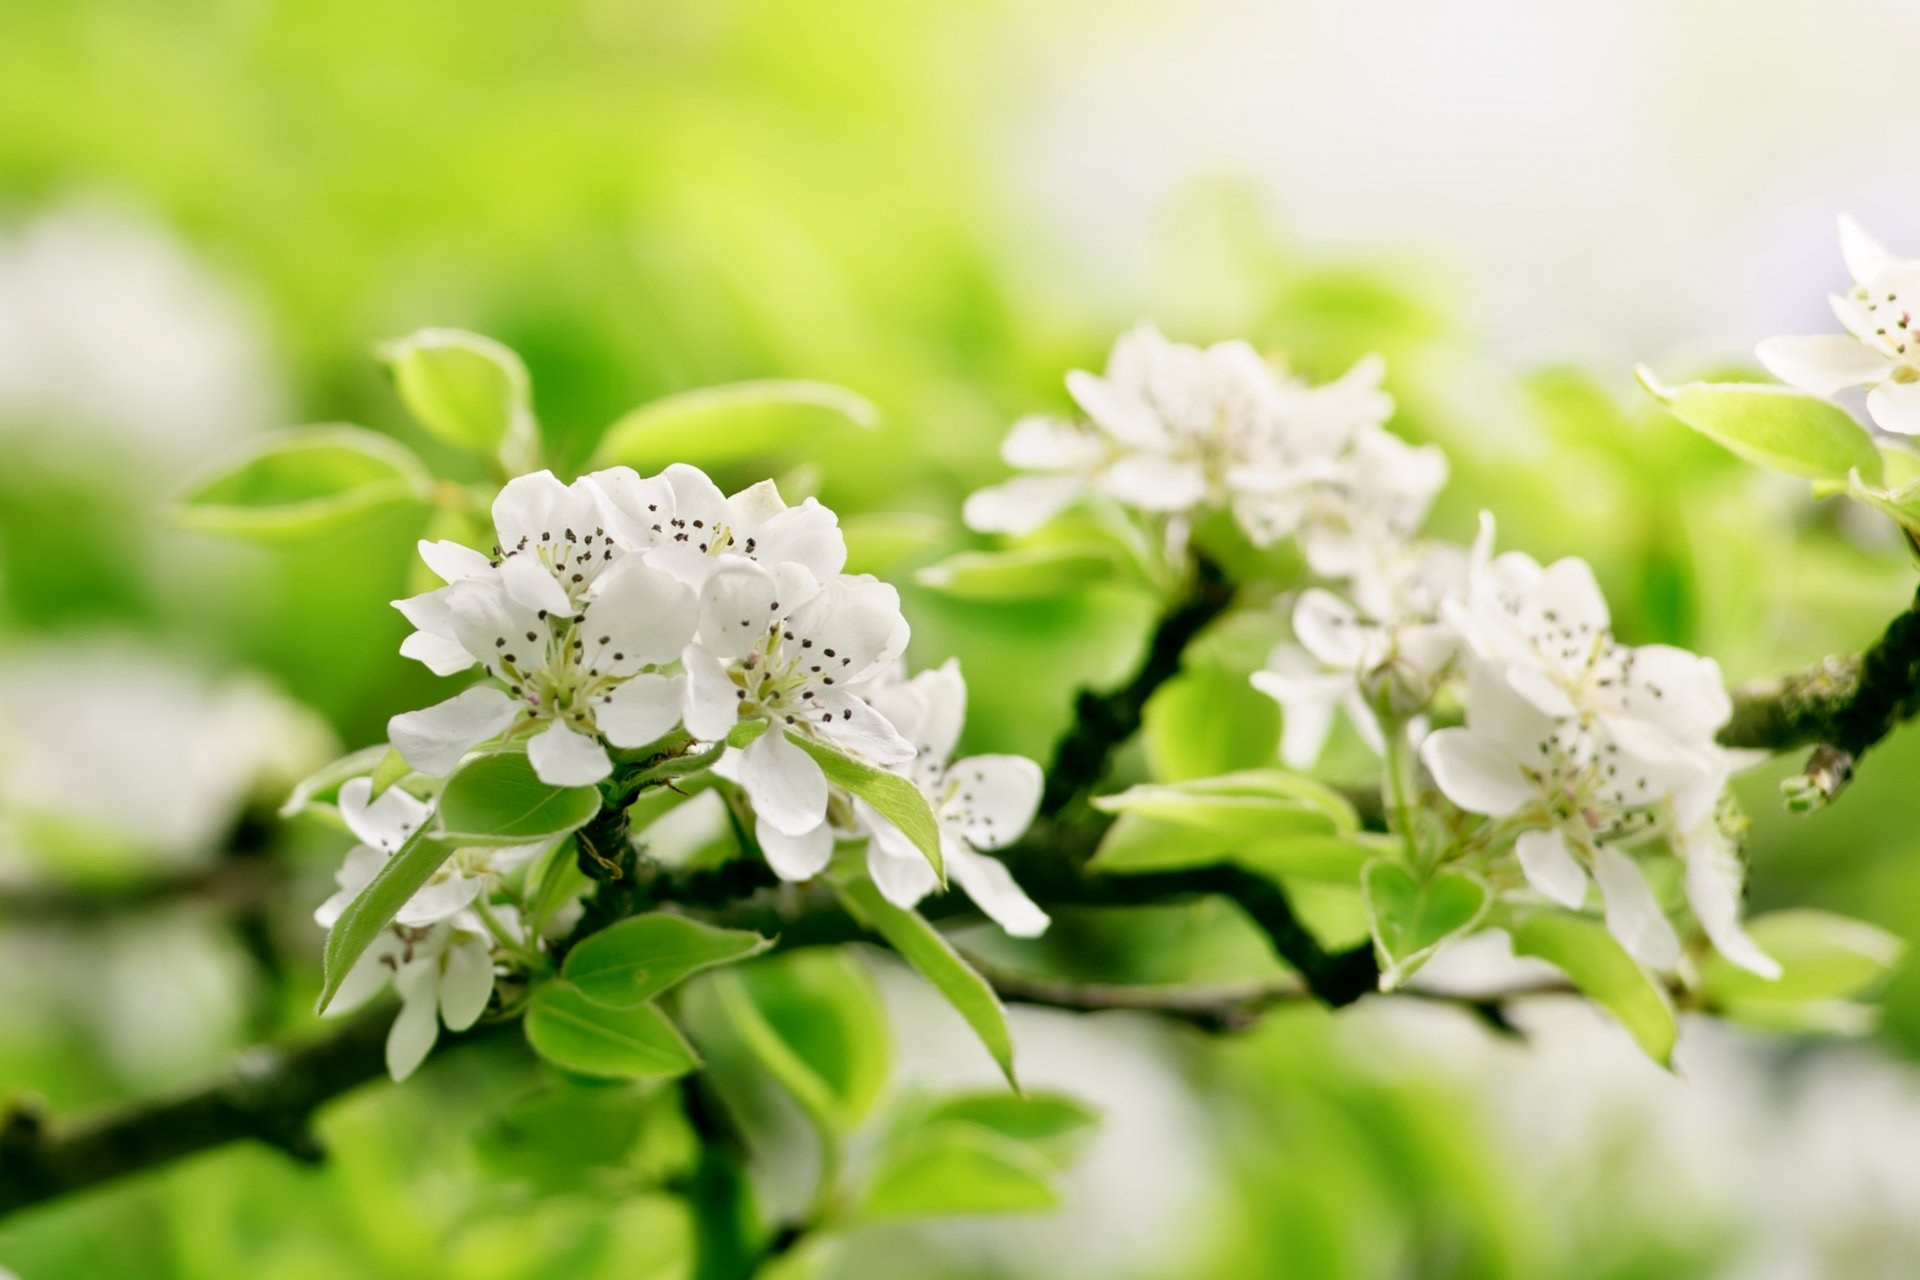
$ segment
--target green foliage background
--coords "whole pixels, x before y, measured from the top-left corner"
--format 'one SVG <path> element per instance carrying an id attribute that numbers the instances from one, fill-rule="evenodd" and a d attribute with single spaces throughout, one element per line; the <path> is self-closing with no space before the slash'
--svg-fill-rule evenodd
<path id="1" fill-rule="evenodd" d="M 1116 330 L 1147 314 L 1188 340 L 1244 335 L 1324 377 L 1372 349 L 1388 355 L 1402 434 L 1447 444 L 1455 470 L 1436 528 L 1464 540 L 1480 507 L 1499 513 L 1503 544 L 1593 560 L 1627 640 L 1676 642 L 1715 655 L 1736 679 L 1861 645 L 1906 601 L 1912 573 L 1897 543 L 1771 482 L 1642 405 L 1626 369 L 1551 370 L 1513 381 L 1485 368 L 1450 318 L 1438 276 L 1314 260 L 1272 232 L 1273 216 L 1230 182 L 1189 191 L 1164 211 L 1151 294 L 1119 297 L 1035 229 L 993 158 L 1043 69 L 1024 59 L 1100 15 L 1099 6 L 742 0 L 697 4 L 188 0 L 14 0 L 0 15 L 0 211 L 21 216 L 81 193 L 126 205 L 166 224 L 252 306 L 300 421 L 353 421 L 399 436 L 441 465 L 466 466 L 407 422 L 369 351 L 374 339 L 447 324 L 496 335 L 526 357 L 544 429 L 575 462 L 621 412 L 664 393 L 749 377 L 812 377 L 849 385 L 884 411 L 875 435 L 833 426 L 712 467 L 725 482 L 775 474 L 849 516 L 858 563 L 905 587 L 920 663 L 959 654 L 972 682 L 971 747 L 1045 755 L 1078 684 L 1117 677 L 1136 657 L 1153 604 L 1119 587 L 1013 603 L 954 599 L 910 584 L 912 569 L 973 543 L 957 524 L 961 496 L 998 475 L 997 441 L 1017 413 L 1062 406 L 1061 371 L 1097 364 Z M 1323 1013 L 1299 1011 L 1222 1046 L 1176 1035 L 1170 1049 L 1203 1105 L 1222 1192 L 1169 1258 L 1143 1259 L 1141 1275 L 1695 1276 L 1722 1252 L 1723 1223 L 1652 1213 L 1594 1151 L 1584 1204 L 1544 1211 L 1459 1080 L 1375 1071 Z M 512 1055 L 481 1052 L 435 1068 L 407 1090 L 369 1089 L 328 1114 L 332 1163 L 303 1171 L 264 1151 L 236 1150 L 0 1226 L 0 1264 L 41 1277 L 680 1275 L 687 1227 L 676 1201 L 656 1192 L 523 1198 L 504 1190 L 470 1140 L 482 1117 L 525 1082 Z M 347 746 L 375 740 L 390 712 L 427 702 L 437 682 L 396 654 L 418 516 L 385 510 L 347 533 L 257 551 L 161 527 L 108 457 L 0 466 L 0 642 L 12 648 L 104 627 L 129 631 L 208 668 L 254 667 L 324 715 Z M 1911 809 L 1920 742 L 1908 732 L 1876 754 L 1842 805 L 1807 819 L 1784 816 L 1772 790 L 1786 763 L 1749 778 L 1754 909 L 1826 905 L 1920 939 L 1920 860 Z M 1268 636 L 1222 636 L 1203 655 L 1187 716 L 1168 708 L 1132 768 L 1177 775 L 1183 752 L 1214 752 L 1203 772 L 1269 762 L 1275 721 L 1265 699 L 1209 699 L 1263 659 Z M 112 1063 L 77 1019 L 29 1002 L 0 1013 L 0 1080 L 40 1090 L 60 1110 L 149 1093 L 157 1081 Z M 1067 921 L 1055 944 L 1119 977 L 1168 978 L 1232 955 L 1215 922 L 1169 917 L 1150 928 Z M 260 1029 L 304 1029 L 312 973 L 252 1027 L 192 1051 L 211 1066 Z M 1920 978 L 1889 991 L 1883 1041 L 1903 1054 L 1920 1050 Z M 944 1262 L 901 1237 L 892 1254 L 928 1277 L 1017 1274 L 998 1263 Z M 37 964 L 87 966 L 97 933 L 46 945 Z M 303 836 L 317 902 L 338 842 L 314 831 Z M 319 938 L 293 903 L 281 930 L 318 963 Z M 690 438 L 680 456 L 702 462 L 715 442 Z"/>

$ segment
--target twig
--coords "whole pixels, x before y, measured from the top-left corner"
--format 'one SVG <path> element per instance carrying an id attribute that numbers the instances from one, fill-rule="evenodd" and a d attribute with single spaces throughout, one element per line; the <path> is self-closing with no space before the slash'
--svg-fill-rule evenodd
<path id="1" fill-rule="evenodd" d="M 1041 816 L 1060 815 L 1090 792 L 1104 775 L 1112 753 L 1138 730 L 1148 697 L 1177 673 L 1186 647 L 1203 628 L 1226 610 L 1233 597 L 1233 586 L 1214 562 L 1202 557 L 1197 560 L 1192 590 L 1186 599 L 1163 617 L 1152 638 L 1143 664 L 1125 687 L 1105 693 L 1083 690 L 1077 697 L 1075 723 L 1056 746 L 1040 808 Z"/>
<path id="2" fill-rule="evenodd" d="M 1799 671 L 1743 685 L 1733 690 L 1733 716 L 1719 737 L 1723 746 L 1781 751 L 1816 743 L 1804 773 L 1786 786 L 1790 807 L 1801 810 L 1815 809 L 1834 800 L 1849 781 L 1860 757 L 1901 723 L 1920 712 L 1920 597 L 1919 593 L 1907 610 L 1895 618 L 1873 645 L 1858 656 L 1831 657 Z"/>

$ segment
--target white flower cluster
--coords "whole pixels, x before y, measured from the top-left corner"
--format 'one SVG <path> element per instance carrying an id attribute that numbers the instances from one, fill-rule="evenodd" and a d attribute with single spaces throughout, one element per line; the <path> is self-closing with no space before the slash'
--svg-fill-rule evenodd
<path id="1" fill-rule="evenodd" d="M 441 1022 L 455 1032 L 473 1025 L 487 1007 L 495 986 L 495 953 L 503 944 L 526 945 L 517 907 L 490 902 L 503 880 L 540 851 L 541 846 L 458 849 L 402 908 L 348 972 L 327 1011 L 331 1016 L 358 1008 L 391 982 L 403 1005 L 389 1033 L 385 1052 L 391 1077 L 402 1081 L 416 1069 L 436 1042 Z M 357 840 L 336 876 L 338 890 L 315 911 L 316 923 L 329 929 L 413 831 L 430 817 L 431 806 L 396 786 L 372 799 L 372 779 L 363 776 L 342 784 L 337 801 L 340 813 Z"/>
<path id="2" fill-rule="evenodd" d="M 1250 540 L 1262 547 L 1295 536 L 1316 573 L 1346 576 L 1382 534 L 1403 542 L 1418 527 L 1447 474 L 1444 456 L 1435 448 L 1410 446 L 1383 428 L 1394 402 L 1380 387 L 1384 362 L 1368 357 L 1335 382 L 1317 387 L 1283 374 L 1244 342 L 1224 342 L 1205 348 L 1172 342 L 1143 324 L 1117 339 L 1102 377 L 1075 370 L 1065 382 L 1085 421 L 1032 416 L 1017 422 L 1002 446 L 1004 461 L 1027 474 L 971 495 L 965 507 L 966 523 L 982 532 L 1031 532 L 1085 494 L 1098 494 L 1146 512 L 1191 518 L 1210 510 L 1228 509 Z"/>
<path id="3" fill-rule="evenodd" d="M 742 722 L 763 722 L 765 729 L 714 767 L 741 787 L 754 808 L 756 840 L 781 878 L 803 881 L 825 870 L 838 840 L 867 839 L 872 876 L 889 899 L 910 907 L 935 887 L 933 867 L 896 825 L 834 785 L 795 735 L 913 780 L 934 812 L 951 878 L 1010 933 L 1037 935 L 1048 921 L 988 851 L 1024 833 L 1038 805 L 1042 775 L 1031 761 L 1002 755 L 953 760 L 966 691 L 954 664 L 906 681 L 899 672 L 909 633 L 895 589 L 869 576 L 842 573 L 848 552 L 834 513 L 814 500 L 788 507 L 769 480 L 727 497 L 697 468 L 676 464 L 653 478 L 615 467 L 564 485 L 547 471 L 509 481 L 492 507 L 498 542 L 489 555 L 449 541 L 420 544 L 424 561 L 447 585 L 394 604 L 416 628 L 400 650 L 443 676 L 478 669 L 490 678 L 435 706 L 392 718 L 390 741 L 416 772 L 444 776 L 475 748 L 522 738 L 535 773 L 553 786 L 592 786 L 614 773 L 614 750 L 647 746 L 681 725 L 698 742 L 723 743 Z M 512 907 L 492 904 L 494 889 L 536 850 L 458 850 L 360 961 L 333 1007 L 350 1008 L 392 979 L 405 1004 L 388 1050 L 396 1077 L 411 1070 L 432 1045 L 439 1019 L 455 1030 L 471 1024 L 489 1000 L 498 948 L 527 945 Z M 342 788 L 339 808 L 362 843 L 348 854 L 336 894 L 316 915 L 328 927 L 428 813 L 428 807 L 396 786 L 369 805 L 372 781 L 361 777 Z"/>
<path id="4" fill-rule="evenodd" d="M 1855 284 L 1846 295 L 1830 295 L 1830 305 L 1846 333 L 1771 338 L 1759 344 L 1755 354 L 1768 371 L 1789 384 L 1814 395 L 1827 396 L 1847 388 L 1868 386 L 1867 407 L 1872 420 L 1884 430 L 1906 435 L 1920 435 L 1920 259 L 1897 258 L 1849 217 L 1841 214 L 1839 226 L 1842 255 Z"/>
<path id="5" fill-rule="evenodd" d="M 1525 884 L 1554 902 L 1579 908 L 1597 881 L 1610 929 L 1636 958 L 1654 968 L 1672 968 L 1681 958 L 1677 936 L 1634 855 L 1667 849 L 1684 860 L 1687 901 L 1711 939 L 1730 960 L 1765 975 L 1779 971 L 1740 928 L 1741 864 L 1719 821 L 1719 801 L 1735 761 L 1714 739 L 1732 711 L 1715 663 L 1670 646 L 1625 647 L 1612 637 L 1609 609 L 1587 564 L 1573 557 L 1544 568 L 1520 552 L 1493 556 L 1490 516 L 1472 550 L 1404 535 L 1401 522 L 1369 518 L 1367 505 L 1350 507 L 1353 555 L 1342 573 L 1320 568 L 1345 594 L 1319 586 L 1300 593 L 1292 611 L 1296 644 L 1281 645 L 1252 683 L 1284 706 L 1282 757 L 1291 767 L 1308 768 L 1323 750 L 1336 710 L 1344 710 L 1377 752 L 1386 748 L 1383 718 L 1421 742 L 1419 755 L 1443 796 L 1461 809 L 1494 819 L 1495 852 L 1510 844 Z M 1462 692 L 1467 723 L 1425 735 L 1425 711 L 1450 687 Z"/>

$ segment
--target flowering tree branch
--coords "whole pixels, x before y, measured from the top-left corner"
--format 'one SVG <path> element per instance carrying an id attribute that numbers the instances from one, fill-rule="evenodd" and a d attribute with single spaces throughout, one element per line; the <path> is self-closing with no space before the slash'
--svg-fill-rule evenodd
<path id="1" fill-rule="evenodd" d="M 1799 809 L 1815 808 L 1834 799 L 1848 782 L 1860 757 L 1901 723 L 1920 713 L 1920 596 L 1861 654 L 1829 658 L 1798 671 L 1742 685 L 1733 691 L 1734 715 L 1719 736 L 1724 746 L 1782 751 L 1815 743 L 1816 747 L 1801 778 L 1789 790 L 1789 802 Z"/>

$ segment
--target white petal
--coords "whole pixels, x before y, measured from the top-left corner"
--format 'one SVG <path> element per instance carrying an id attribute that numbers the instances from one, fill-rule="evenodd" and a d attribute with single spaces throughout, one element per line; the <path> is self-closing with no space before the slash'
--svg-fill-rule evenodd
<path id="1" fill-rule="evenodd" d="M 754 557 L 764 563 L 788 562 L 804 566 L 817 580 L 824 581 L 843 571 L 847 558 L 846 544 L 835 513 L 809 497 L 798 506 L 787 508 L 753 530 Z"/>
<path id="2" fill-rule="evenodd" d="M 1302 647 L 1315 658 L 1328 666 L 1353 671 L 1363 664 L 1367 648 L 1365 631 L 1354 608 L 1325 589 L 1313 588 L 1302 593 L 1291 614 L 1291 626 Z"/>
<path id="3" fill-rule="evenodd" d="M 455 636 L 451 617 L 452 591 L 444 587 L 418 595 L 393 601 L 392 605 L 418 629 L 427 634 L 450 638 Z"/>
<path id="4" fill-rule="evenodd" d="M 500 547 L 511 552 L 524 540 L 531 544 L 539 543 L 542 532 L 552 532 L 555 515 L 569 501 L 569 490 L 549 471 L 544 470 L 510 479 L 496 497 L 491 509 Z"/>
<path id="5" fill-rule="evenodd" d="M 1277 650 L 1269 660 L 1269 669 L 1255 672 L 1249 678 L 1253 686 L 1279 703 L 1283 714 L 1280 753 L 1284 763 L 1296 770 L 1309 769 L 1318 758 L 1333 727 L 1335 710 L 1355 683 L 1348 674 L 1323 672 L 1301 649 L 1289 646 Z"/>
<path id="6" fill-rule="evenodd" d="M 1015 882 L 1009 870 L 997 860 L 975 852 L 956 841 L 945 841 L 943 851 L 950 877 L 976 904 L 1008 934 L 1015 937 L 1036 937 L 1044 933 L 1050 922 L 1049 918 Z"/>
<path id="7" fill-rule="evenodd" d="M 1550 899 L 1570 908 L 1578 909 L 1585 900 L 1588 883 L 1586 872 L 1570 851 L 1562 833 L 1556 829 L 1524 831 L 1517 839 L 1518 860 L 1531 887 Z"/>
<path id="8" fill-rule="evenodd" d="M 1185 510 L 1204 500 L 1207 490 L 1206 476 L 1198 464 L 1173 460 L 1160 454 L 1133 454 L 1117 460 L 1094 479 L 1095 487 L 1115 499 L 1147 511 L 1168 512 Z"/>
<path id="9" fill-rule="evenodd" d="M 725 738 L 738 719 L 739 691 L 728 675 L 726 665 L 699 645 L 690 645 L 682 652 L 682 662 L 685 673 L 684 691 L 685 695 L 684 721 L 688 731 L 702 741 L 715 742 Z"/>
<path id="10" fill-rule="evenodd" d="M 892 724 L 857 695 L 837 689 L 817 690 L 818 711 L 809 711 L 807 719 L 810 728 L 844 750 L 876 764 L 890 767 L 904 764 L 915 758 L 915 745 L 900 734 Z"/>
<path id="11" fill-rule="evenodd" d="M 420 662 L 436 675 L 449 676 L 474 667 L 477 660 L 456 640 L 430 634 L 424 631 L 416 631 L 404 639 L 398 652 L 403 656 Z"/>
<path id="12" fill-rule="evenodd" d="M 1511 751 L 1488 735 L 1470 728 L 1447 728 L 1431 734 L 1422 745 L 1419 756 L 1446 797 L 1465 811 L 1503 817 L 1522 808 L 1534 794 Z"/>
<path id="13" fill-rule="evenodd" d="M 1782 967 L 1755 943 L 1740 924 L 1743 870 L 1736 850 L 1710 826 L 1688 837 L 1682 844 L 1686 861 L 1685 887 L 1689 905 L 1717 950 L 1732 963 L 1767 979 L 1779 978 Z"/>
<path id="14" fill-rule="evenodd" d="M 448 584 L 467 578 L 488 576 L 493 567 L 488 557 L 480 552 L 464 545 L 448 540 L 432 541 L 421 540 L 418 544 L 419 553 L 429 569 Z"/>
<path id="15" fill-rule="evenodd" d="M 674 494 L 670 484 L 662 477 L 642 478 L 629 467 L 615 467 L 591 473 L 583 478 L 594 494 L 601 524 L 609 531 L 616 542 L 629 548 L 646 548 L 663 542 L 675 512 Z"/>
<path id="16" fill-rule="evenodd" d="M 396 715 L 388 722 L 388 739 L 412 768 L 429 776 L 440 776 L 449 772 L 469 750 L 509 728 L 523 706 L 499 689 L 479 685 L 427 709 Z"/>
<path id="17" fill-rule="evenodd" d="M 649 673 L 634 676 L 618 686 L 593 708 L 597 729 L 616 747 L 639 747 L 660 738 L 680 722 L 685 696 L 682 677 L 666 677 Z"/>
<path id="18" fill-rule="evenodd" d="M 437 1040 L 439 1025 L 437 1014 L 437 960 L 422 959 L 403 966 L 394 982 L 403 999 L 401 1011 L 390 1030 L 386 1043 L 386 1061 L 391 1077 L 396 1081 L 404 1081 L 418 1068 Z"/>
<path id="19" fill-rule="evenodd" d="M 711 528 L 729 518 L 730 510 L 725 495 L 702 470 L 689 464 L 676 463 L 666 467 L 661 474 L 671 487 L 675 506 L 675 517 L 684 521 L 686 528 L 692 528 L 692 520 L 702 520 L 702 527 Z"/>
<path id="20" fill-rule="evenodd" d="M 481 877 L 464 875 L 449 875 L 429 882 L 415 893 L 395 915 L 395 923 L 411 927 L 425 927 L 452 918 L 470 906 L 485 886 Z"/>
<path id="21" fill-rule="evenodd" d="M 963 520 L 968 527 L 979 532 L 996 532 L 1020 535 L 1032 532 L 1044 525 L 1085 491 L 1085 482 L 1078 475 L 1025 475 L 971 493 L 963 505 Z"/>
<path id="22" fill-rule="evenodd" d="M 1654 896 L 1640 867 L 1629 855 L 1604 844 L 1594 851 L 1594 874 L 1604 898 L 1606 926 L 1629 954 L 1648 967 L 1664 970 L 1673 968 L 1680 961 L 1678 938 Z"/>
<path id="23" fill-rule="evenodd" d="M 709 577 L 701 593 L 699 623 L 701 645 L 720 658 L 743 658 L 765 639 L 771 627 L 783 617 L 789 605 L 783 606 L 779 584 L 773 573 L 759 565 L 742 559 L 722 566 Z"/>
<path id="24" fill-rule="evenodd" d="M 732 495 L 727 498 L 728 518 L 727 523 L 737 531 L 754 532 L 761 525 L 789 508 L 779 493 L 776 482 L 771 479 L 763 479 Z"/>
<path id="25" fill-rule="evenodd" d="M 511 684 L 518 681 L 506 668 L 510 665 L 522 672 L 545 665 L 551 631 L 546 621 L 533 609 L 515 600 L 495 581 L 465 580 L 449 588 L 451 625 L 462 646 L 484 664 L 489 673 Z"/>
<path id="26" fill-rule="evenodd" d="M 834 847 L 834 837 L 831 827 L 824 820 L 800 835 L 787 835 L 761 815 L 756 822 L 756 837 L 769 864 L 781 879 L 791 882 L 808 880 L 820 874 L 831 861 Z"/>
<path id="27" fill-rule="evenodd" d="M 426 819 L 432 808 L 397 786 L 389 787 L 378 799 L 370 802 L 372 778 L 364 776 L 351 779 L 341 785 L 338 794 L 339 811 L 349 830 L 358 840 L 387 854 L 393 853 Z"/>
<path id="28" fill-rule="evenodd" d="M 551 569 L 541 561 L 532 550 L 505 557 L 500 567 L 499 579 L 506 592 L 514 601 L 528 609 L 539 610 L 561 617 L 570 616 L 574 610 L 572 600 L 555 577 Z"/>
<path id="29" fill-rule="evenodd" d="M 593 785 L 610 775 L 613 765 L 604 747 L 594 738 L 575 732 L 562 723 L 554 722 L 544 731 L 533 737 L 528 744 L 528 758 L 541 782 L 560 787 Z"/>
<path id="30" fill-rule="evenodd" d="M 1104 379 L 1076 369 L 1068 374 L 1065 381 L 1069 393 L 1094 422 L 1117 441 L 1130 447 L 1148 449 L 1164 447 L 1168 440 L 1168 432 L 1153 408 L 1140 397 L 1118 387 L 1109 379 Z"/>
<path id="31" fill-rule="evenodd" d="M 861 680 L 898 657 L 905 643 L 906 631 L 897 591 L 890 585 L 868 576 L 843 576 L 826 584 L 818 595 L 787 617 L 785 628 L 797 637 L 783 647 L 791 655 L 797 643 L 812 655 L 813 675 L 834 678 L 838 687 Z"/>
<path id="32" fill-rule="evenodd" d="M 489 947 L 478 938 L 469 938 L 454 944 L 445 954 L 438 992 L 441 1017 L 449 1030 L 460 1031 L 472 1026 L 486 1009 L 494 984 L 493 966 Z"/>
<path id="33" fill-rule="evenodd" d="M 771 726 L 741 752 L 741 782 L 758 816 L 789 836 L 804 836 L 820 824 L 826 811 L 828 786 L 819 764 L 789 740 L 780 725 Z"/>
<path id="34" fill-rule="evenodd" d="M 887 820 L 872 815 L 869 828 L 873 835 L 869 842 L 867 861 L 868 873 L 885 898 L 895 905 L 910 909 L 937 887 L 938 878 L 931 864 L 910 840 Z"/>
<path id="35" fill-rule="evenodd" d="M 583 621 L 575 635 L 584 643 L 577 659 L 598 673 L 630 674 L 644 665 L 669 663 L 692 638 L 698 620 L 694 594 L 685 584 L 636 557 L 626 557 L 597 579 L 594 599 L 585 608 Z"/>
<path id="36" fill-rule="evenodd" d="M 1043 772 L 1034 761 L 1017 755 L 977 755 L 955 762 L 946 776 L 954 794 L 941 808 L 942 821 L 957 823 L 960 835 L 975 848 L 992 849 L 1003 847 L 1025 833 L 1037 810 L 1044 784 Z"/>
<path id="37" fill-rule="evenodd" d="M 1906 383 L 1884 382 L 1870 391 L 1867 400 L 1868 411 L 1874 422 L 1884 430 L 1904 435 L 1920 435 L 1920 382 Z"/>
<path id="38" fill-rule="evenodd" d="M 1001 458 L 1010 466 L 1023 470 L 1065 473 L 1086 472 L 1098 466 L 1107 454 L 1107 448 L 1098 435 L 1070 421 L 1042 415 L 1030 415 L 1016 421 L 1001 445 Z"/>
<path id="39" fill-rule="evenodd" d="M 1879 382 L 1891 372 L 1895 363 L 1851 336 L 1831 334 L 1769 338 L 1757 345 L 1756 355 L 1762 366 L 1783 382 L 1815 395 L 1825 396 L 1846 388 Z"/>
<path id="40" fill-rule="evenodd" d="M 1843 257 L 1852 278 L 1860 284 L 1868 284 L 1875 280 L 1894 260 L 1884 245 L 1868 233 L 1849 215 L 1843 213 L 1838 216 L 1839 235 Z"/>

